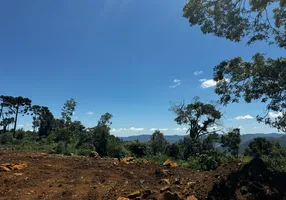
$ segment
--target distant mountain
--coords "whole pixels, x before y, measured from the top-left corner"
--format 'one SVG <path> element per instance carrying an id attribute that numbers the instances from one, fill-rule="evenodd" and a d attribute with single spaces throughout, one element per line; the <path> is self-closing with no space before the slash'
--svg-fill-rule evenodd
<path id="1" fill-rule="evenodd" d="M 281 145 L 286 146 L 286 135 L 284 134 L 256 134 L 255 133 L 256 137 L 248 137 L 244 139 L 248 139 L 246 140 L 241 142 L 240 147 L 240 153 L 243 153 L 248 146 L 250 142 L 254 139 L 258 137 L 263 137 L 270 141 L 275 142 L 279 142 Z"/>
<path id="2" fill-rule="evenodd" d="M 126 137 L 122 137 L 120 138 L 124 141 L 130 141 L 139 139 L 137 140 L 144 142 L 150 141 L 149 140 L 151 135 L 147 135 L 146 133 L 146 135 L 130 136 Z M 176 142 L 184 138 L 184 135 L 166 135 L 164 136 L 168 142 L 173 143 L 171 142 Z"/>
<path id="3" fill-rule="evenodd" d="M 258 137 L 275 138 L 279 138 L 283 136 L 285 136 L 286 138 L 286 135 L 275 133 L 264 134 L 262 133 L 257 133 L 253 134 L 245 134 L 241 135 L 241 144 L 245 143 L 245 142 L 253 140 L 253 139 Z M 121 137 L 122 140 L 125 141 L 137 140 L 146 142 L 149 141 L 151 135 L 145 134 L 143 135 L 131 136 L 125 137 Z M 165 135 L 166 140 L 169 142 L 176 142 L 183 139 L 185 135 Z"/>

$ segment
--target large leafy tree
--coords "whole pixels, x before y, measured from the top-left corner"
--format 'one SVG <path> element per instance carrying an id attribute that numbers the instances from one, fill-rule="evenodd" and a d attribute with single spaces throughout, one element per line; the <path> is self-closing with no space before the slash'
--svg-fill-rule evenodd
<path id="1" fill-rule="evenodd" d="M 223 37 L 233 41 L 240 42 L 244 37 L 248 38 L 248 45 L 256 41 L 265 41 L 271 44 L 273 43 L 282 48 L 286 48 L 286 0 L 252 0 L 248 1 L 242 0 L 189 0 L 183 9 L 183 16 L 188 19 L 191 26 L 199 25 L 203 34 L 212 34 L 219 37 Z"/>
<path id="2" fill-rule="evenodd" d="M 238 156 L 239 151 L 239 147 L 241 140 L 240 133 L 240 129 L 232 129 L 228 134 L 224 135 L 221 136 L 221 141 L 222 147 L 228 149 L 226 150 L 232 154 L 230 155 L 237 156 Z"/>
<path id="3" fill-rule="evenodd" d="M 174 112 L 177 116 L 175 120 L 179 125 L 183 125 L 184 124 L 188 126 L 187 133 L 189 133 L 191 139 L 197 140 L 202 136 L 211 133 L 215 132 L 217 130 L 210 130 L 214 126 L 217 124 L 222 115 L 220 111 L 216 109 L 214 105 L 206 103 L 204 103 L 195 98 L 194 102 L 187 105 L 183 103 L 176 105 L 176 104 L 171 107 L 170 110 Z"/>
<path id="4" fill-rule="evenodd" d="M 158 130 L 156 130 L 150 137 L 150 144 L 151 150 L 153 155 L 162 154 L 164 154 L 166 149 L 166 147 L 168 143 L 163 134 L 164 133 L 162 133 Z"/>
<path id="5" fill-rule="evenodd" d="M 98 122 L 97 126 L 92 129 L 92 142 L 96 150 L 101 156 L 105 156 L 107 154 L 107 150 L 108 140 L 110 136 L 110 127 L 112 123 L 111 120 L 112 116 L 110 113 L 106 113 L 102 115 Z"/>
<path id="6" fill-rule="evenodd" d="M 225 38 L 232 41 L 239 42 L 246 38 L 248 46 L 256 41 L 265 41 L 282 49 L 286 48 L 286 0 L 253 0 L 249 1 L 237 0 L 216 0 L 212 1 L 206 0 L 189 0 L 183 10 L 183 16 L 188 18 L 191 26 L 199 25 L 203 34 L 212 34 L 216 36 Z M 278 59 L 266 58 L 262 53 L 257 53 L 253 56 L 252 61 L 244 61 L 240 56 L 232 59 L 223 61 L 214 68 L 214 79 L 217 83 L 215 92 L 220 95 L 220 102 L 225 105 L 231 102 L 238 102 L 242 99 L 249 103 L 255 101 L 260 101 L 266 104 L 266 110 L 282 113 L 275 120 L 271 119 L 267 113 L 263 116 L 257 116 L 258 122 L 263 122 L 279 129 L 285 132 L 285 127 L 286 123 L 285 116 L 286 102 L 286 57 L 276 58 Z"/>
<path id="7" fill-rule="evenodd" d="M 65 123 L 68 127 L 69 124 L 71 124 L 71 117 L 72 117 L 75 110 L 75 108 L 77 104 L 77 102 L 72 98 L 70 99 L 65 102 L 61 112 L 62 118 L 65 122 Z"/>
<path id="8" fill-rule="evenodd" d="M 50 110 L 49 111 L 48 107 L 42 106 L 40 110 L 39 117 L 39 128 L 38 133 L 40 137 L 44 136 L 48 136 L 51 132 L 53 127 L 54 121 L 54 117 Z"/>

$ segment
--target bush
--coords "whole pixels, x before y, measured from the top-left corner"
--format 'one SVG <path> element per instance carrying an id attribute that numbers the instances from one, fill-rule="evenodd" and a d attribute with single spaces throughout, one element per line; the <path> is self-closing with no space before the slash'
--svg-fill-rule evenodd
<path id="1" fill-rule="evenodd" d="M 221 152 L 216 149 L 212 149 L 212 150 L 207 151 L 200 155 L 199 154 L 199 158 L 200 168 L 203 170 L 212 170 L 216 169 L 219 165 L 232 159 L 231 158 L 231 157 Z"/>
<path id="2" fill-rule="evenodd" d="M 13 143 L 13 138 L 12 133 L 7 132 L 0 135 L 0 144 L 3 145 L 8 145 Z"/>
<path id="3" fill-rule="evenodd" d="M 147 155 L 147 144 L 143 142 L 141 142 L 138 140 L 134 141 L 131 141 L 126 144 L 127 149 L 135 156 L 138 157 L 143 157 Z"/>
<path id="4" fill-rule="evenodd" d="M 66 146 L 64 142 L 60 141 L 55 148 L 55 152 L 58 154 L 65 154 L 66 152 Z"/>
<path id="5" fill-rule="evenodd" d="M 169 145 L 168 145 L 166 149 L 166 154 L 170 157 L 175 158 L 173 159 L 177 159 L 181 158 L 180 148 L 178 144 L 177 143 L 173 143 Z"/>

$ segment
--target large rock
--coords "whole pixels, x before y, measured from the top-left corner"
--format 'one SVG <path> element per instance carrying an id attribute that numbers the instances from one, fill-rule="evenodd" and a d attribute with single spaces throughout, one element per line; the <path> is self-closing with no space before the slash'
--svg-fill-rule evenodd
<path id="1" fill-rule="evenodd" d="M 95 151 L 91 151 L 89 155 L 89 157 L 95 158 L 99 158 L 101 156 Z"/>
<path id="2" fill-rule="evenodd" d="M 16 170 L 20 170 L 25 168 L 28 166 L 24 163 L 20 164 L 4 164 L 0 166 L 0 171 L 7 171 Z"/>
<path id="3" fill-rule="evenodd" d="M 134 163 L 134 158 L 132 157 L 126 157 L 122 159 L 121 158 L 121 162 L 125 164 L 129 164 Z"/>
<path id="4" fill-rule="evenodd" d="M 163 163 L 164 166 L 171 167 L 178 167 L 178 164 L 175 162 L 169 159 L 167 160 Z"/>

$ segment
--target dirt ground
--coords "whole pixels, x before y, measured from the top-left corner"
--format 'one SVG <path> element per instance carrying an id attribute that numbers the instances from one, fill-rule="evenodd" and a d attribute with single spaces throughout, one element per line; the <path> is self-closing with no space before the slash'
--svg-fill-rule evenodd
<path id="1" fill-rule="evenodd" d="M 45 151 L 22 151 L 0 150 L 0 165 L 8 163 L 12 164 L 19 163 L 27 164 L 25 168 L 18 170 L 4 171 L 0 172 L 0 200 L 11 200 L 15 199 L 28 200 L 45 200 L 71 199 L 112 200 L 121 197 L 132 199 L 150 199 L 157 200 L 188 199 L 192 200 L 199 199 L 207 199 L 211 200 L 222 199 L 285 199 L 286 184 L 284 175 L 270 174 L 259 161 L 251 165 L 237 161 L 230 162 L 221 166 L 216 171 L 201 171 L 179 168 L 174 168 L 148 163 L 137 163 L 125 164 L 120 162 L 116 159 L 108 158 L 94 158 L 75 156 L 67 156 L 47 154 Z"/>

